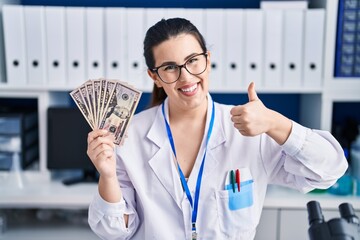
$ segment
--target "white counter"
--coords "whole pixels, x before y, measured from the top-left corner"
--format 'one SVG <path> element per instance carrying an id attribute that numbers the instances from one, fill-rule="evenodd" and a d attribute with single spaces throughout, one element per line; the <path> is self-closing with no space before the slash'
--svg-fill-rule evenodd
<path id="1" fill-rule="evenodd" d="M 345 202 L 353 205 L 354 209 L 360 210 L 360 197 L 348 195 L 349 196 L 342 196 L 326 193 L 310 193 L 304 194 L 292 189 L 276 186 L 269 186 L 264 204 L 264 208 L 273 208 L 280 209 L 278 208 L 289 209 L 306 209 L 306 204 L 310 201 L 314 200 L 318 201 L 323 209 L 328 210 L 338 210 L 338 207 L 340 204 Z"/>
<path id="2" fill-rule="evenodd" d="M 49 175 L 42 175 L 29 172 L 23 174 L 23 188 L 19 188 L 18 184 L 16 184 L 16 176 L 10 176 L 0 175 L 0 208 L 87 208 L 97 190 L 97 184 L 93 183 L 80 183 L 68 186 L 59 181 L 51 181 Z M 339 196 L 326 193 L 313 193 L 303 194 L 297 191 L 283 187 L 273 186 L 269 186 L 264 205 L 264 208 L 283 209 L 306 209 L 306 205 L 309 201 L 314 200 L 318 201 L 323 209 L 330 210 L 337 210 L 339 205 L 344 202 L 351 203 L 356 210 L 360 210 L 360 197 L 352 196 Z"/>

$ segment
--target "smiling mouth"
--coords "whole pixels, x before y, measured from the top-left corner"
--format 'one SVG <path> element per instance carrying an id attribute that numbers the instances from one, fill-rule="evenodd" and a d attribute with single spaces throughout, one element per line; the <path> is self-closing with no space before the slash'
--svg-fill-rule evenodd
<path id="1" fill-rule="evenodd" d="M 196 90 L 198 86 L 198 84 L 195 84 L 190 87 L 184 88 L 180 88 L 179 90 L 183 92 L 188 93 L 192 92 Z"/>

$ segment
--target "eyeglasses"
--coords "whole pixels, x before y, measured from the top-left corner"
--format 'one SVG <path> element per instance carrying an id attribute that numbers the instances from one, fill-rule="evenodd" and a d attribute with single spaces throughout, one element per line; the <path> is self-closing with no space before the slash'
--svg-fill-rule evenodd
<path id="1" fill-rule="evenodd" d="M 182 65 L 172 64 L 168 64 L 162 65 L 153 69 L 151 69 L 151 71 L 155 72 L 164 83 L 169 84 L 176 82 L 179 79 L 181 75 L 181 69 L 184 68 L 191 74 L 194 75 L 199 75 L 203 73 L 206 69 L 207 67 L 207 55 L 209 55 L 205 52 L 203 53 L 197 54 L 193 56 L 189 59 L 183 64 Z"/>

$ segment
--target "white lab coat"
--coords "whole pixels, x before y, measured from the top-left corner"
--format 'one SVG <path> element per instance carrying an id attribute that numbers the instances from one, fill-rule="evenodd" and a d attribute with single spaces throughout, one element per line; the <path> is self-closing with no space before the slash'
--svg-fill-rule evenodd
<path id="1" fill-rule="evenodd" d="M 268 184 L 280 184 L 306 192 L 316 188 L 326 188 L 333 184 L 347 170 L 347 163 L 340 145 L 329 132 L 308 129 L 294 122 L 290 136 L 282 146 L 265 134 L 254 137 L 244 137 L 235 129 L 231 120 L 230 110 L 232 106 L 215 103 L 215 118 L 213 130 L 208 146 L 200 194 L 197 222 L 198 239 L 253 239 L 261 213 Z M 107 203 L 97 193 L 89 208 L 89 223 L 94 232 L 104 239 L 158 239 L 162 240 L 179 239 L 191 239 L 191 207 L 182 187 L 167 134 L 163 117 L 160 107 L 155 107 L 135 115 L 129 128 L 128 137 L 123 146 L 117 147 L 117 172 L 124 200 L 118 203 Z M 232 190 L 225 190 L 229 171 L 241 168 L 241 181 L 252 179 L 249 190 L 237 193 L 239 198 L 229 198 Z M 197 178 L 204 151 L 204 140 L 188 181 L 188 185 L 193 197 Z M 230 201 L 243 198 L 252 199 L 251 205 L 234 210 L 229 207 Z M 212 108 L 211 101 L 208 101 L 208 110 L 205 134 L 207 134 Z M 129 214 L 128 229 L 124 226 L 123 213 Z M 166 99 L 165 108 L 168 117 L 168 103 Z"/>

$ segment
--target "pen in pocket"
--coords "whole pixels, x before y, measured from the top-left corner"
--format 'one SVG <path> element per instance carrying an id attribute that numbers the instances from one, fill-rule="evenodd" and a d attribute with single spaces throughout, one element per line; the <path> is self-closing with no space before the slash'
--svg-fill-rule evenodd
<path id="1" fill-rule="evenodd" d="M 238 169 L 236 169 L 236 181 L 238 189 L 238 192 L 240 192 L 240 170 Z"/>
<path id="2" fill-rule="evenodd" d="M 230 183 L 233 191 L 235 194 L 236 188 L 237 185 L 237 191 L 240 192 L 241 181 L 240 180 L 240 170 L 238 169 L 234 170 L 236 171 L 232 170 L 230 172 Z"/>
<path id="3" fill-rule="evenodd" d="M 235 183 L 236 185 L 235 175 L 233 170 L 231 170 L 230 175 L 230 182 L 232 186 L 233 191 L 235 194 Z"/>

